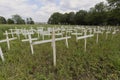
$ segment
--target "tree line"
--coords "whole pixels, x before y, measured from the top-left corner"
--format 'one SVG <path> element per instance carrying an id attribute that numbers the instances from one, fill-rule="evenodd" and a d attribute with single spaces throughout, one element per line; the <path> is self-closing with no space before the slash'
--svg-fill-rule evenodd
<path id="1" fill-rule="evenodd" d="M 69 25 L 67 24 L 76 25 L 120 25 L 120 0 L 107 0 L 108 3 L 101 2 L 96 4 L 96 5 L 88 10 L 89 11 L 83 10 L 79 10 L 79 11 L 75 13 L 75 12 L 64 13 L 64 14 L 57 12 L 53 13 L 50 17 L 48 21 L 48 24 L 64 24 L 65 26 L 65 24 Z"/>
<path id="2" fill-rule="evenodd" d="M 26 20 L 23 19 L 20 15 L 16 14 L 17 15 L 12 15 L 12 18 L 5 19 L 3 16 L 0 16 L 0 24 L 34 24 L 34 22 L 32 18 L 30 17 L 26 18 Z"/>

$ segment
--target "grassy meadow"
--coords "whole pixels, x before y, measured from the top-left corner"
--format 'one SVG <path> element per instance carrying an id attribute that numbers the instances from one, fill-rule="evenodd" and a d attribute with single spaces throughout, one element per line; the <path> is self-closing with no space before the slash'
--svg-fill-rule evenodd
<path id="1" fill-rule="evenodd" d="M 105 34 L 100 34 L 99 37 L 99 41 L 97 45 L 96 42 L 96 34 L 94 37 L 90 38 L 87 39 L 87 50 L 88 51 L 84 52 L 84 40 L 80 40 L 76 42 L 75 36 L 71 36 L 72 38 L 68 40 L 69 42 L 69 48 L 66 48 L 65 44 L 65 40 L 56 42 L 57 65 L 55 68 L 53 65 L 53 54 L 52 50 L 51 43 L 47 43 L 34 46 L 34 53 L 33 55 L 31 54 L 29 42 L 20 42 L 22 41 L 18 39 L 16 40 L 10 41 L 10 45 L 11 49 L 9 51 L 7 48 L 7 43 L 0 43 L 4 56 L 5 60 L 3 63 L 0 57 L 0 80 L 120 80 L 120 32 L 116 34 L 115 34 L 114 38 L 110 38 L 113 36 L 109 35 L 107 41 L 105 38 Z M 1 40 L 5 39 L 5 35 L 2 34 L 6 31 L 4 30 L 6 30 L 17 27 L 18 28 L 30 28 L 31 26 L 36 28 L 37 27 L 46 27 L 51 26 L 52 28 L 52 25 L 0 25 L 0 40 Z"/>

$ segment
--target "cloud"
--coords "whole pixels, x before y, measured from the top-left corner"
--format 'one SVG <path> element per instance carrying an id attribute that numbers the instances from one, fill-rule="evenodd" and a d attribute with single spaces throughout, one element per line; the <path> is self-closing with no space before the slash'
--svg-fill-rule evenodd
<path id="1" fill-rule="evenodd" d="M 60 12 L 62 13 L 74 11 L 75 12 L 81 9 L 83 9 L 87 10 L 91 7 L 92 7 L 97 3 L 102 1 L 106 1 L 104 0 L 0 0 L 0 16 L 3 16 L 7 18 L 11 17 L 11 15 L 18 14 L 25 18 L 28 17 L 32 17 L 34 21 L 39 22 L 47 22 L 47 21 L 51 14 L 53 14 L 55 12 Z"/>
<path id="2" fill-rule="evenodd" d="M 0 0 L 0 15 L 4 15 L 6 17 L 10 17 L 11 15 L 18 14 L 24 17 L 25 15 L 27 17 L 33 15 L 33 10 L 36 9 L 37 9 L 37 5 L 30 5 L 25 2 L 28 0 Z"/>
<path id="3" fill-rule="evenodd" d="M 101 2 L 105 2 L 105 0 L 68 0 L 70 1 L 66 0 L 61 0 L 60 2 L 60 6 L 65 9 L 78 10 L 83 9 L 87 10 L 91 7 L 92 7 L 97 3 Z"/>
<path id="4" fill-rule="evenodd" d="M 61 11 L 60 8 L 55 5 L 56 4 L 50 3 L 52 4 L 46 5 L 44 6 L 39 9 L 36 13 L 36 15 L 38 15 L 41 21 L 46 22 L 50 16 L 53 12 L 60 12 Z"/>

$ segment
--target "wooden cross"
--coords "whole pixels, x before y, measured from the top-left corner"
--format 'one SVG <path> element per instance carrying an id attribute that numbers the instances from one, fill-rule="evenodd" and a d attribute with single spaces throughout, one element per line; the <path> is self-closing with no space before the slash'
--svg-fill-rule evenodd
<path id="1" fill-rule="evenodd" d="M 12 37 L 13 39 L 14 35 L 13 29 L 8 29 L 11 31 Z"/>
<path id="2" fill-rule="evenodd" d="M 3 62 L 5 61 L 3 54 L 1 47 L 0 48 L 0 56 Z"/>
<path id="3" fill-rule="evenodd" d="M 9 32 L 5 31 L 6 39 L 4 40 L 0 40 L 0 43 L 7 42 L 8 48 L 9 51 L 10 49 L 10 45 L 9 41 L 17 39 L 16 37 L 14 38 L 10 38 L 8 37 L 8 33 Z"/>
<path id="4" fill-rule="evenodd" d="M 75 35 L 76 37 L 76 42 L 78 42 L 78 41 L 77 37 L 80 35 L 82 35 L 82 33 L 78 33 L 77 30 L 76 28 L 75 33 L 71 33 L 71 35 Z"/>
<path id="5" fill-rule="evenodd" d="M 53 27 L 52 37 L 53 38 L 49 40 L 45 40 L 32 42 L 33 39 L 32 39 L 30 34 L 28 35 L 29 39 L 30 46 L 32 54 L 34 53 L 33 46 L 34 45 L 42 44 L 50 42 L 52 42 L 53 52 L 53 61 L 55 67 L 56 65 L 56 46 L 55 42 L 57 41 L 66 40 L 66 45 L 68 49 L 68 39 L 71 38 L 70 36 L 66 37 L 68 36 L 60 38 L 55 38 L 55 32 Z M 23 40 L 26 41 L 28 40 Z"/>
<path id="6" fill-rule="evenodd" d="M 77 37 L 77 40 L 82 39 L 84 39 L 85 43 L 84 44 L 84 50 L 86 53 L 86 49 L 87 39 L 89 37 L 93 37 L 94 35 L 93 34 L 89 35 L 85 35 L 87 34 L 87 30 L 84 30 L 84 36 Z"/>
<path id="7" fill-rule="evenodd" d="M 102 32 L 98 30 L 98 31 L 93 32 L 97 34 L 96 43 L 98 43 L 98 42 L 99 38 L 98 40 L 100 32 L 102 34 L 104 33 Z"/>

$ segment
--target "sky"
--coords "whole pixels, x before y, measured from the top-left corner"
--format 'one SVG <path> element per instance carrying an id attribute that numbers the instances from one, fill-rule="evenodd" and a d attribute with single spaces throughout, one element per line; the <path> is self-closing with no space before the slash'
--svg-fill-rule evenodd
<path id="1" fill-rule="evenodd" d="M 55 12 L 57 12 L 64 13 L 73 11 L 74 12 L 78 11 L 82 9 L 83 10 L 88 10 L 92 7 L 94 7 L 94 5 L 100 2 L 104 2 L 107 0 L 0 0 L 0 16 L 2 16 L 6 18 L 7 20 L 7 18 L 11 18 L 11 16 L 17 14 L 21 16 L 23 18 L 32 17 L 32 19 L 36 22 L 47 22 L 49 18 L 51 15 L 52 14 Z"/>

